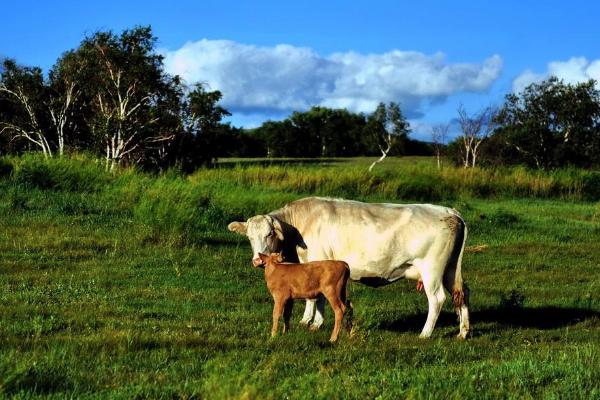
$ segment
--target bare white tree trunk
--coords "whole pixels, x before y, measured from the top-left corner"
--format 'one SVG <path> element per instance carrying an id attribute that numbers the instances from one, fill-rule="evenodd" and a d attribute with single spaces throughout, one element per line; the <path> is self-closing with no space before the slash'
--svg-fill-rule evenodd
<path id="1" fill-rule="evenodd" d="M 441 125 L 436 125 L 431 128 L 432 141 L 434 145 L 436 153 L 437 166 L 438 170 L 441 169 L 441 148 L 445 142 L 447 133 L 449 129 L 449 125 L 447 123 L 446 125 L 440 124 Z"/>
<path id="2" fill-rule="evenodd" d="M 58 154 L 62 157 L 64 153 L 65 143 L 65 126 L 67 126 L 70 114 L 70 110 L 75 102 L 79 94 L 79 91 L 75 90 L 75 83 L 73 82 L 68 83 L 62 99 L 51 102 L 48 106 L 52 122 L 56 131 L 58 146 Z"/>
<path id="3" fill-rule="evenodd" d="M 23 106 L 29 118 L 29 127 L 21 127 L 10 123 L 0 122 L 0 133 L 8 132 L 12 132 L 14 138 L 23 138 L 40 147 L 43 153 L 46 158 L 54 156 L 53 155 L 52 149 L 44 133 L 41 129 L 39 125 L 33 109 L 30 103 L 28 96 L 24 93 L 23 89 L 19 86 L 14 90 L 7 88 L 5 84 L 1 83 L 0 86 L 0 92 L 3 92 L 14 98 L 17 102 Z"/>
<path id="4" fill-rule="evenodd" d="M 495 112 L 491 106 L 472 116 L 468 115 L 464 108 L 461 104 L 458 109 L 459 121 L 463 134 L 462 138 L 465 151 L 463 162 L 464 168 L 475 167 L 477 160 L 479 147 L 483 141 L 485 141 L 493 129 L 494 125 L 493 121 Z"/>
<path id="5" fill-rule="evenodd" d="M 389 152 L 391 148 L 392 144 L 392 135 L 388 134 L 385 141 L 387 146 L 385 150 L 383 148 L 380 144 L 379 148 L 382 153 L 382 156 L 371 164 L 368 170 L 370 172 L 371 172 L 375 165 L 383 161 Z"/>
<path id="6" fill-rule="evenodd" d="M 103 56 L 108 73 L 110 87 L 103 91 L 97 93 L 96 100 L 98 110 L 103 122 L 102 127 L 106 149 L 106 168 L 112 170 L 121 163 L 123 159 L 139 147 L 144 140 L 139 137 L 142 130 L 147 126 L 156 122 L 158 118 L 143 122 L 138 119 L 139 110 L 151 101 L 151 96 L 147 95 L 140 98 L 137 95 L 137 80 L 126 86 L 122 82 L 123 71 L 114 67 L 105 54 L 103 48 L 97 47 Z M 157 142 L 163 140 L 170 140 L 174 136 L 162 137 L 157 136 L 146 140 Z"/>

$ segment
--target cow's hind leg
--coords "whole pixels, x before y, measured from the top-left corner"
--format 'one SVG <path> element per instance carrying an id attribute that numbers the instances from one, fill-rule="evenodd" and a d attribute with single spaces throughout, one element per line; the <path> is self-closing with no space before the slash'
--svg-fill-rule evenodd
<path id="1" fill-rule="evenodd" d="M 469 304 L 469 288 L 463 283 L 463 290 L 462 303 L 459 305 L 455 305 L 459 320 L 459 328 L 460 330 L 457 336 L 460 339 L 466 339 L 470 331 L 469 314 L 468 306 Z"/>
<path id="2" fill-rule="evenodd" d="M 441 277 L 436 277 L 424 274 L 423 279 L 423 285 L 428 301 L 428 313 L 426 322 L 420 335 L 421 338 L 430 338 L 442 308 L 446 295 L 445 295 Z"/>
<path id="3" fill-rule="evenodd" d="M 451 294 L 458 319 L 459 325 L 459 334 L 456 336 L 460 339 L 466 339 L 470 332 L 469 313 L 469 300 L 470 292 L 468 286 L 462 282 L 458 288 L 454 276 L 454 270 L 447 270 L 444 277 L 444 285 L 447 291 Z"/>
<path id="4" fill-rule="evenodd" d="M 310 330 L 316 330 L 320 328 L 324 320 L 323 316 L 325 299 L 321 295 L 317 299 L 306 300 L 306 305 L 304 313 L 300 323 L 304 325 L 310 325 Z"/>

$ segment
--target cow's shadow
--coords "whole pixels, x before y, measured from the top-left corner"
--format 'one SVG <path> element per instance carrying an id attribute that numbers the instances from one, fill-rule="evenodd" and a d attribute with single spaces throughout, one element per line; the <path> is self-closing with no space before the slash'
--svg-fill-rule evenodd
<path id="1" fill-rule="evenodd" d="M 570 326 L 592 319 L 600 319 L 600 312 L 584 308 L 538 307 L 511 308 L 491 307 L 470 312 L 470 321 L 475 332 L 483 333 L 491 330 L 495 331 L 510 330 L 517 328 L 547 330 Z M 421 332 L 428 313 L 424 312 L 410 315 L 394 320 L 381 321 L 378 325 L 380 329 L 398 332 Z M 457 326 L 457 315 L 451 312 L 441 312 L 435 327 Z M 492 328 L 478 327 L 479 324 L 493 324 Z"/>

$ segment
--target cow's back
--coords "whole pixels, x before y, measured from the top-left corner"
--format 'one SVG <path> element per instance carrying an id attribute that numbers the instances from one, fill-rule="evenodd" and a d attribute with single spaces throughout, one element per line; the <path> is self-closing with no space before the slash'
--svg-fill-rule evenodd
<path id="1" fill-rule="evenodd" d="M 291 222 L 301 234 L 306 245 L 306 249 L 298 248 L 298 256 L 302 262 L 326 259 L 344 260 L 349 264 L 352 274 L 352 279 L 360 279 L 364 277 L 383 277 L 393 280 L 403 274 L 413 260 L 425 257 L 435 243 L 444 239 L 443 235 L 452 233 L 449 228 L 449 219 L 461 218 L 457 212 L 449 208 L 427 204 L 405 204 L 365 203 L 347 200 L 313 197 L 299 200 L 288 204 L 284 209 Z"/>

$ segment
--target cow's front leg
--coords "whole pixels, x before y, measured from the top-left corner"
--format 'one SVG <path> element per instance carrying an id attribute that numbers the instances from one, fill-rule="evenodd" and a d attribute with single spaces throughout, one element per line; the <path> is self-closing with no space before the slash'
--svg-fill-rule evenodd
<path id="1" fill-rule="evenodd" d="M 315 312 L 315 306 L 316 300 L 306 300 L 306 305 L 302 320 L 301 319 L 300 323 L 305 325 L 309 325 L 313 319 Z"/>
<path id="2" fill-rule="evenodd" d="M 320 295 L 316 300 L 316 308 L 313 320 L 310 329 L 312 330 L 316 330 L 320 328 L 324 321 L 324 316 L 323 318 L 324 310 L 325 300 L 324 296 Z"/>

